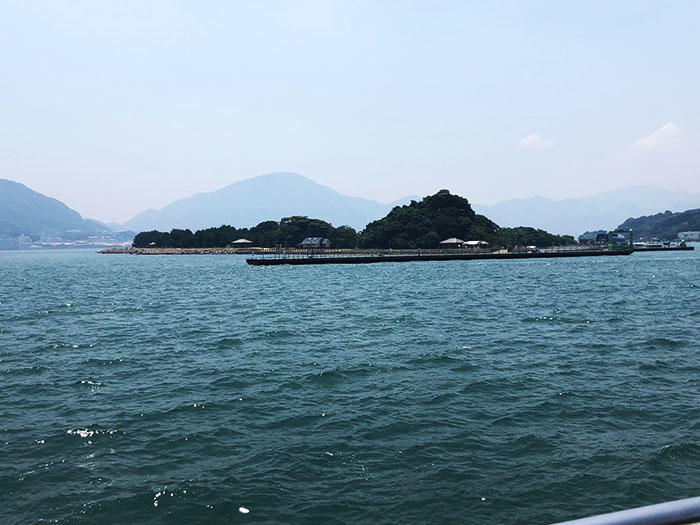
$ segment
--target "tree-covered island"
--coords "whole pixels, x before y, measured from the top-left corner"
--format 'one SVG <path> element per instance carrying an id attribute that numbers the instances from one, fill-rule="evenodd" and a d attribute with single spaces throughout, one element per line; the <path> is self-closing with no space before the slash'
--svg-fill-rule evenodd
<path id="1" fill-rule="evenodd" d="M 502 228 L 483 215 L 476 214 L 467 200 L 446 190 L 441 190 L 435 194 L 403 206 L 397 206 L 384 218 L 372 222 L 359 232 L 348 226 L 335 227 L 331 224 L 322 220 L 299 216 L 286 217 L 278 221 L 265 221 L 251 228 L 238 228 L 226 225 L 196 231 L 177 229 L 166 232 L 155 231 L 141 232 L 134 237 L 133 246 L 137 248 L 155 247 L 160 248 L 213 248 L 230 246 L 236 239 L 244 238 L 250 240 L 255 247 L 295 247 L 306 237 L 321 237 L 329 239 L 333 248 L 375 248 L 379 249 L 436 248 L 442 240 L 452 237 L 457 237 L 466 240 L 484 240 L 492 247 L 537 246 L 559 246 L 575 244 L 574 237 L 554 235 L 542 230 L 529 227 Z"/>

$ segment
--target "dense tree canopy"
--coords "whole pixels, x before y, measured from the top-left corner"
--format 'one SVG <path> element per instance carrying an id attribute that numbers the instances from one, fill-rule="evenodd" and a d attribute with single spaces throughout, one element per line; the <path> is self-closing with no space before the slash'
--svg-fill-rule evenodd
<path id="1" fill-rule="evenodd" d="M 301 216 L 286 217 L 278 221 L 265 221 L 252 228 L 237 228 L 227 225 L 195 231 L 174 229 L 170 233 L 154 231 L 139 233 L 134 239 L 134 247 L 173 247 L 192 248 L 229 246 L 237 238 L 246 238 L 259 247 L 295 247 L 306 237 L 322 237 L 330 239 L 333 248 L 437 248 L 441 240 L 452 237 L 468 240 L 485 240 L 493 247 L 511 247 L 521 245 L 552 246 L 576 243 L 572 237 L 552 235 L 542 230 L 526 227 L 502 228 L 484 216 L 475 213 L 467 200 L 443 189 L 434 195 L 426 197 L 419 202 L 413 201 L 408 205 L 395 207 L 385 218 L 370 223 L 360 234 L 348 226 L 335 227 L 325 221 Z"/>
<path id="2" fill-rule="evenodd" d="M 386 217 L 371 223 L 361 232 L 359 246 L 370 248 L 435 248 L 441 240 L 452 237 L 487 241 L 493 244 L 498 241 L 498 226 L 487 218 L 474 212 L 466 198 L 451 194 L 446 190 L 441 190 L 437 194 L 426 197 L 419 202 L 413 201 L 408 205 L 395 207 Z"/>
<path id="3" fill-rule="evenodd" d="M 396 207 L 384 218 L 369 224 L 360 234 L 359 246 L 363 247 L 384 248 L 435 248 L 441 240 L 453 237 L 469 240 L 486 240 L 492 247 L 511 247 L 521 245 L 552 246 L 575 244 L 573 237 L 567 236 L 563 237 L 550 234 L 542 230 L 527 227 L 509 228 L 502 228 L 484 216 L 475 213 L 466 198 L 451 194 L 448 190 L 441 190 L 437 194 L 426 197 L 420 202 L 413 201 L 408 205 Z"/>
<path id="4" fill-rule="evenodd" d="M 174 229 L 169 232 L 150 231 L 137 234 L 134 239 L 133 246 L 138 247 L 146 247 L 150 246 L 161 247 L 195 248 L 212 247 L 225 247 L 231 245 L 236 239 L 245 238 L 251 241 L 255 247 L 292 247 L 297 246 L 305 237 L 322 237 L 330 239 L 332 247 L 345 248 L 354 248 L 357 244 L 357 232 L 349 226 L 341 226 L 337 228 L 324 221 L 303 216 L 285 217 L 280 222 L 274 221 L 265 221 L 252 228 L 237 228 L 227 225 L 195 231 Z"/>
<path id="5" fill-rule="evenodd" d="M 540 247 L 551 246 L 563 246 L 577 244 L 573 236 L 562 236 L 551 234 L 543 230 L 524 226 L 512 228 L 500 228 L 499 233 L 501 241 L 501 245 L 506 247 L 523 246 L 536 246 Z"/>

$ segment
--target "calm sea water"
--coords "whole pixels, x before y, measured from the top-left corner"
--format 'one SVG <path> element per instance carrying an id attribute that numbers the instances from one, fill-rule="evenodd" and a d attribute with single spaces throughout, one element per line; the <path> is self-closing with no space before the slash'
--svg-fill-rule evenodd
<path id="1" fill-rule="evenodd" d="M 609 258 L 253 268 L 237 256 L 105 256 L 86 251 L 0 252 L 0 523 L 13 523 L 370 522 L 543 523 L 696 495 L 700 489 L 700 250 L 690 253 L 655 253 Z"/>

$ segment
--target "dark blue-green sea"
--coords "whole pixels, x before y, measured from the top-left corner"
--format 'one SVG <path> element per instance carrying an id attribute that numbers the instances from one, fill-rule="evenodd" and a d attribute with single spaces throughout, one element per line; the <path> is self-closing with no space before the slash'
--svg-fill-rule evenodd
<path id="1" fill-rule="evenodd" d="M 0 523 L 8 523 L 496 523 L 545 523 L 698 495 L 700 488 L 700 252 L 634 254 L 630 256 L 539 260 L 422 262 L 357 265 L 250 267 L 242 256 L 148 256 L 104 255 L 83 251 L 0 252 Z"/>

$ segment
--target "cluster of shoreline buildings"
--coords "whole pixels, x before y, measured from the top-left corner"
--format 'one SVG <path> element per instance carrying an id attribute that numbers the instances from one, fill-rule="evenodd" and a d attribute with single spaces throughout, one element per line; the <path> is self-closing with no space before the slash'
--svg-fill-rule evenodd
<path id="1" fill-rule="evenodd" d="M 481 240 L 476 240 L 464 241 L 460 239 L 456 238 L 449 238 L 439 242 L 439 248 L 475 249 L 484 249 L 488 248 L 489 244 L 488 242 Z"/>
<path id="2" fill-rule="evenodd" d="M 86 234 L 78 230 L 70 230 L 66 232 L 57 232 L 45 231 L 40 234 L 38 238 L 32 238 L 26 234 L 14 235 L 0 233 L 0 250 L 18 250 L 56 248 L 79 248 L 102 247 L 123 247 L 131 245 L 135 232 L 131 231 L 116 232 L 112 231 L 106 231 Z"/>
<path id="3" fill-rule="evenodd" d="M 678 232 L 678 240 L 684 240 L 690 242 L 700 242 L 700 231 L 689 231 L 685 232 Z"/>
<path id="4" fill-rule="evenodd" d="M 578 237 L 578 242 L 585 245 L 604 244 L 608 243 L 610 239 L 610 232 L 603 230 L 598 230 L 596 231 L 586 232 Z M 687 231 L 685 232 L 679 232 L 677 235 L 677 241 L 696 242 L 700 242 L 700 231 Z M 621 232 L 612 232 L 612 242 L 626 242 L 625 235 Z M 643 238 L 639 240 L 644 240 Z"/>
<path id="5" fill-rule="evenodd" d="M 0 234 L 0 250 L 12 250 L 27 249 L 32 247 L 33 241 L 31 238 L 23 234 L 18 236 L 12 236 L 5 234 Z"/>

